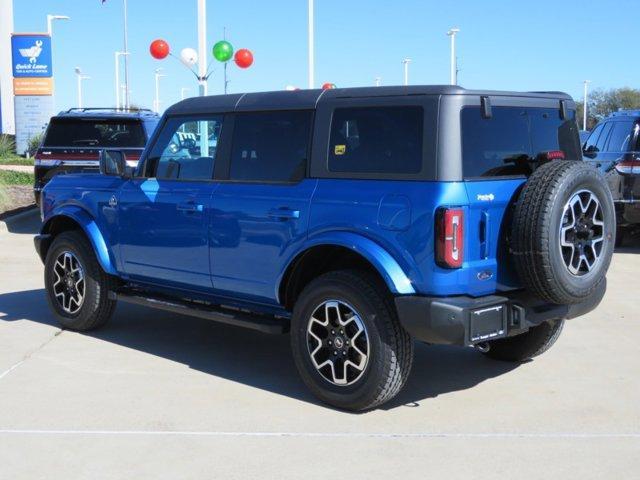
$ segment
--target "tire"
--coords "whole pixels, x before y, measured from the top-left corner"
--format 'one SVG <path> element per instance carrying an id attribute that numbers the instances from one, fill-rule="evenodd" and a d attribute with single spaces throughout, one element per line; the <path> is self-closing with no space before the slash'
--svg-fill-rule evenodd
<path id="1" fill-rule="evenodd" d="M 413 344 L 411 338 L 399 323 L 390 296 L 374 277 L 365 272 L 346 270 L 327 273 L 315 279 L 306 286 L 295 304 L 291 324 L 291 344 L 295 364 L 305 384 L 318 399 L 337 408 L 353 411 L 361 411 L 376 407 L 392 399 L 403 387 L 409 375 L 413 359 Z M 338 341 L 339 337 L 331 337 L 332 326 L 337 336 L 341 335 L 335 311 L 339 311 L 344 325 L 342 346 L 347 345 L 347 350 L 341 350 Z M 326 365 L 318 370 L 315 365 L 323 366 L 325 352 L 333 367 Z M 362 368 L 344 367 L 346 361 Z M 359 326 L 363 329 L 359 335 L 353 335 Z M 323 342 L 321 349 L 317 350 L 321 338 Z M 309 327 L 316 338 L 307 333 Z M 328 321 L 326 328 L 320 324 Z M 360 353 L 366 353 L 365 361 Z M 333 338 L 331 346 L 326 345 Z M 312 320 L 312 316 L 316 317 L 319 321 Z"/>
<path id="2" fill-rule="evenodd" d="M 601 174 L 586 163 L 578 161 L 553 161 L 542 165 L 533 173 L 523 188 L 515 205 L 512 224 L 510 245 L 517 273 L 525 288 L 544 301 L 556 304 L 575 304 L 586 300 L 603 282 L 612 257 L 616 224 L 614 205 L 610 191 Z"/>
<path id="3" fill-rule="evenodd" d="M 78 331 L 89 331 L 103 326 L 111 317 L 117 301 L 109 299 L 109 291 L 115 287 L 115 281 L 103 271 L 87 238 L 80 231 L 67 231 L 55 237 L 47 253 L 45 261 L 45 284 L 48 303 L 63 328 Z M 82 275 L 83 281 L 78 280 Z"/>
<path id="4" fill-rule="evenodd" d="M 542 354 L 548 350 L 558 339 L 563 329 L 565 320 L 550 320 L 529 329 L 526 333 L 512 337 L 496 340 L 489 342 L 490 348 L 488 352 L 484 352 L 484 355 L 496 360 L 515 362 L 524 362 Z"/>

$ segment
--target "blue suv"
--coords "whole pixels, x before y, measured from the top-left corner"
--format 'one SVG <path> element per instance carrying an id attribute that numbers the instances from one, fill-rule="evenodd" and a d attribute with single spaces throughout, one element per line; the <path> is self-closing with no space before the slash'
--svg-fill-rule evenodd
<path id="1" fill-rule="evenodd" d="M 522 93 L 468 90 L 451 86 L 413 86 L 255 93 L 186 99 L 167 110 L 134 171 L 128 167 L 122 151 L 106 149 L 100 155 L 101 174 L 55 176 L 42 191 L 43 227 L 34 244 L 44 264 L 48 304 L 64 328 L 83 331 L 103 326 L 111 316 L 118 300 L 274 333 L 290 333 L 294 361 L 305 384 L 321 401 L 348 410 L 371 409 L 393 398 L 405 385 L 413 361 L 413 341 L 473 347 L 495 360 L 523 362 L 547 350 L 559 336 L 565 321 L 594 309 L 603 297 L 615 239 L 615 213 L 610 191 L 598 170 L 583 163 L 572 98 L 557 92 Z"/>

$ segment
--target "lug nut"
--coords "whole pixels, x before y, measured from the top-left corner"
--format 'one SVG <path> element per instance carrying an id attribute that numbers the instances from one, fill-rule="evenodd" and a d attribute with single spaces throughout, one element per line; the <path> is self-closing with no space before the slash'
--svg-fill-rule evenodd
<path id="1" fill-rule="evenodd" d="M 337 351 L 332 352 L 335 354 L 333 355 L 337 355 Z"/>
<path id="2" fill-rule="evenodd" d="M 332 341 L 330 340 L 328 340 L 328 344 L 331 345 L 332 345 Z"/>

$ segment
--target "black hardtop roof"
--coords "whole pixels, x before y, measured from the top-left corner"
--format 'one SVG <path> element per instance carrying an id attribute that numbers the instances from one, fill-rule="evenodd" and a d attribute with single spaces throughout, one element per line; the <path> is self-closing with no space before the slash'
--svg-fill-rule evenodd
<path id="1" fill-rule="evenodd" d="M 114 108 L 109 108 L 96 107 L 92 108 L 72 108 L 66 111 L 62 111 L 52 118 L 72 118 L 95 119 L 105 120 L 112 119 L 132 119 L 155 118 L 160 118 L 157 113 L 147 109 L 125 110 L 118 110 Z"/>
<path id="2" fill-rule="evenodd" d="M 459 95 L 482 96 L 500 96 L 555 99 L 562 100 L 573 100 L 571 96 L 562 92 L 524 92 L 481 90 L 470 90 L 458 86 L 444 85 L 417 85 L 415 86 L 394 86 L 372 87 L 340 88 L 325 90 L 317 89 L 305 90 L 260 92 L 240 94 L 217 95 L 202 97 L 191 97 L 175 104 L 166 110 L 166 114 L 195 114 L 216 111 L 248 111 L 278 109 L 314 109 L 320 99 L 380 97 L 386 96 L 427 95 Z"/>

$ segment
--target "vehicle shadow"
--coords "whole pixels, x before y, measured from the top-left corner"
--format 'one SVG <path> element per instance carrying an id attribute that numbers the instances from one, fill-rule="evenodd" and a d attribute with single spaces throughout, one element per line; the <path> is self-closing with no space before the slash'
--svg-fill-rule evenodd
<path id="1" fill-rule="evenodd" d="M 41 224 L 38 209 L 33 209 L 15 216 L 7 218 L 3 220 L 9 233 L 19 234 L 34 235 L 38 234 L 40 230 Z"/>
<path id="2" fill-rule="evenodd" d="M 636 229 L 636 230 L 626 233 L 623 239 L 622 245 L 615 249 L 615 253 L 640 253 L 640 229 Z"/>
<path id="3" fill-rule="evenodd" d="M 95 338 L 178 362 L 205 373 L 315 404 L 320 404 L 308 391 L 299 378 L 292 360 L 288 335 L 269 335 L 196 318 L 182 316 L 128 304 L 120 304 L 111 322 L 105 328 L 86 334 Z M 393 409 L 404 405 L 417 406 L 425 400 L 450 392 L 468 389 L 482 382 L 513 370 L 518 365 L 489 360 L 471 348 L 417 345 L 412 374 L 400 395 L 383 409 Z M 57 324 L 47 307 L 44 289 L 0 294 L 0 321 L 10 322 L 25 319 L 49 325 Z"/>

